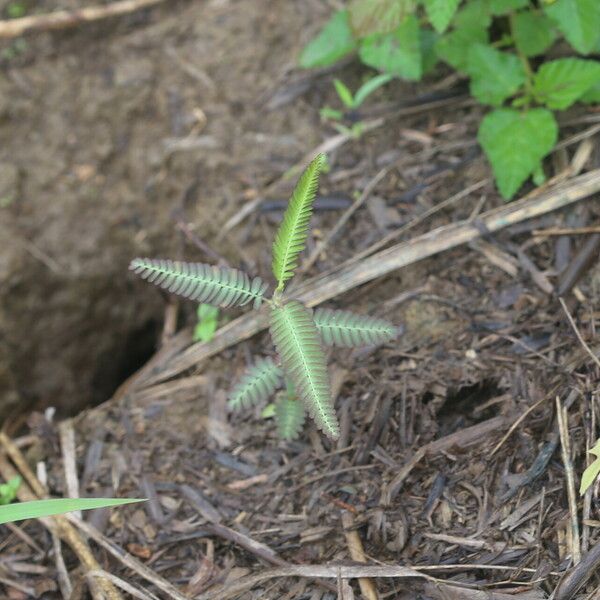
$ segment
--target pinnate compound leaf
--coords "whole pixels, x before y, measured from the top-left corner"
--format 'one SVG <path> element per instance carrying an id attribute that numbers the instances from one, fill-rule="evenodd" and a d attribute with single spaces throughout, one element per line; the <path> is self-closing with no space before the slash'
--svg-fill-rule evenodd
<path id="1" fill-rule="evenodd" d="M 348 311 L 325 309 L 317 309 L 314 313 L 314 321 L 324 344 L 332 346 L 351 347 L 380 344 L 390 341 L 396 338 L 398 334 L 398 328 L 386 320 L 369 316 L 358 315 Z"/>
<path id="2" fill-rule="evenodd" d="M 482 103 L 494 106 L 500 106 L 505 99 L 515 94 L 526 81 L 526 74 L 523 66 L 518 57 L 512 54 L 499 51 L 489 45 L 479 44 L 473 44 L 469 49 L 467 61 L 467 72 L 471 78 L 470 89 L 472 95 Z"/>
<path id="3" fill-rule="evenodd" d="M 331 438 L 336 439 L 339 435 L 339 428 L 333 404 L 330 383 L 326 365 L 326 359 L 321 344 L 321 339 L 310 310 L 294 299 L 281 306 L 274 305 L 271 310 L 270 332 L 283 366 L 284 372 L 293 384 L 296 393 L 320 429 Z"/>
<path id="4" fill-rule="evenodd" d="M 313 203 L 316 195 L 320 173 L 325 165 L 325 155 L 319 153 L 308 166 L 300 178 L 295 188 L 275 237 L 273 248 L 273 258 L 272 267 L 274 275 L 278 283 L 278 289 L 282 290 L 286 281 L 293 277 L 294 271 L 298 264 L 297 261 L 299 253 L 304 249 L 307 236 L 309 223 L 313 209 Z"/>
<path id="5" fill-rule="evenodd" d="M 160 259 L 136 258 L 130 264 L 130 269 L 146 280 L 170 292 L 198 302 L 224 307 L 235 306 L 242 306 L 253 300 L 255 308 L 259 307 L 268 285 L 258 277 L 251 280 L 245 273 L 236 269 L 221 267 L 200 263 L 190 263 Z"/>
<path id="6" fill-rule="evenodd" d="M 544 8 L 547 15 L 551 18 L 573 48 L 583 54 L 588 54 L 593 51 L 600 38 L 600 2 L 596 0 L 557 0 L 551 4 L 545 3 Z"/>
<path id="7" fill-rule="evenodd" d="M 289 397 L 285 394 L 281 394 L 275 405 L 275 418 L 277 425 L 278 432 L 281 438 L 285 440 L 292 440 L 297 439 L 305 420 L 305 412 L 303 404 L 299 400 Z"/>
<path id="8" fill-rule="evenodd" d="M 478 139 L 491 163 L 500 193 L 506 199 L 510 199 L 518 190 L 523 183 L 536 169 L 541 161 L 553 148 L 558 136 L 558 128 L 555 118 L 549 110 L 538 108 L 523 113 L 510 109 L 497 109 L 485 116 L 481 123 L 478 134 Z"/>
<path id="9" fill-rule="evenodd" d="M 144 501 L 141 499 L 122 499 L 100 498 L 79 498 L 75 499 L 51 499 L 10 504 L 4 506 L 0 506 L 0 524 L 35 518 L 41 518 L 75 511 L 117 506 Z"/>
<path id="10" fill-rule="evenodd" d="M 534 79 L 534 86 L 533 90 L 537 101 L 544 104 L 550 108 L 559 110 L 568 108 L 589 90 L 600 83 L 600 62 L 596 61 L 577 58 L 563 58 L 544 63 L 536 73 Z"/>
<path id="11" fill-rule="evenodd" d="M 448 27 L 459 5 L 461 0 L 424 0 L 425 11 L 430 22 L 438 33 L 443 33 Z"/>
<path id="12" fill-rule="evenodd" d="M 363 63 L 386 73 L 397 75 L 408 80 L 419 80 L 422 75 L 422 64 L 420 30 L 418 20 L 414 15 L 409 15 L 394 32 L 383 34 L 373 34 L 362 40 L 359 50 L 359 55 Z"/>
<path id="13" fill-rule="evenodd" d="M 254 365 L 248 369 L 241 379 L 234 387 L 230 394 L 229 401 L 229 405 L 232 409 L 236 410 L 240 408 L 257 404 L 268 399 L 282 384 L 283 371 L 271 358 L 265 359 L 258 359 Z"/>
<path id="14" fill-rule="evenodd" d="M 349 9 L 351 26 L 354 32 L 357 37 L 362 37 L 373 34 L 384 34 L 389 33 L 397 29 L 405 17 L 414 13 L 416 4 L 415 0 L 352 0 Z"/>
<path id="15" fill-rule="evenodd" d="M 343 10 L 335 13 L 316 37 L 307 44 L 300 55 L 299 64 L 305 68 L 324 67 L 333 64 L 356 49 L 356 42 L 350 27 L 349 16 L 348 11 Z"/>
<path id="16" fill-rule="evenodd" d="M 549 48 L 556 38 L 556 32 L 552 21 L 544 14 L 531 11 L 519 12 L 514 16 L 513 27 L 513 34 L 515 43 L 518 49 L 526 56 L 530 57 L 542 54 Z"/>

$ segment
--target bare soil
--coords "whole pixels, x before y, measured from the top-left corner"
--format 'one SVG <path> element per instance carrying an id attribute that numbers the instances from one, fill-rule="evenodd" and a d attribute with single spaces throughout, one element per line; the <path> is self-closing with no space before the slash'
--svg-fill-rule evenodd
<path id="1" fill-rule="evenodd" d="M 156 576 L 153 582 L 90 542 L 103 568 L 144 591 L 142 597 L 173 597 L 160 588 L 160 577 L 191 598 L 369 598 L 368 585 L 277 573 L 267 579 L 268 568 L 352 564 L 349 532 L 355 530 L 369 565 L 413 566 L 428 578 L 377 578 L 370 581 L 380 598 L 482 598 L 534 600 L 546 598 L 593 598 L 599 580 L 592 568 L 571 571 L 579 554 L 591 561 L 598 552 L 597 489 L 578 502 L 579 532 L 574 536 L 566 484 L 571 463 L 562 457 L 555 399 L 567 408 L 569 450 L 576 482 L 598 433 L 598 368 L 575 334 L 555 292 L 565 289 L 566 308 L 594 353 L 600 281 L 597 247 L 572 286 L 565 274 L 594 234 L 558 236 L 533 233 L 547 228 L 597 226 L 600 206 L 595 198 L 480 240 L 411 265 L 336 298 L 327 305 L 387 317 L 405 329 L 398 341 L 380 348 L 330 353 L 329 361 L 344 433 L 335 445 L 309 425 L 298 442 L 281 443 L 259 408 L 231 416 L 226 409 L 227 390 L 253 357 L 270 353 L 264 334 L 232 345 L 173 379 L 160 380 L 162 365 L 190 345 L 195 307 L 171 299 L 126 273 L 134 256 L 162 256 L 228 264 L 269 278 L 272 236 L 294 179 L 285 175 L 336 133 L 319 119 L 318 109 L 334 102 L 332 76 L 357 84 L 365 72 L 355 61 L 310 75 L 295 68 L 297 53 L 330 12 L 326 3 L 265 0 L 175 1 L 109 21 L 53 33 L 42 32 L 0 45 L 0 415 L 32 466 L 44 462 L 50 494 L 67 495 L 65 472 L 73 460 L 82 495 L 147 497 L 146 505 L 89 513 L 85 519 L 114 544 L 146 565 Z M 472 218 L 502 204 L 475 139 L 480 110 L 469 101 L 463 83 L 439 74 L 418 85 L 397 82 L 378 92 L 359 116 L 372 126 L 361 138 L 335 142 L 321 187 L 308 254 L 382 169 L 386 170 L 362 206 L 303 277 L 325 272 L 395 232 L 406 241 L 444 224 Z M 33 521 L 6 533 L 0 552 L 0 588 L 7 598 L 62 598 L 51 536 Z M 563 176 L 575 154 L 587 151 L 584 172 L 600 167 L 597 137 L 590 136 L 555 153 L 545 166 L 549 175 Z M 563 140 L 586 129 L 598 115 L 577 111 L 564 115 Z M 62 452 L 57 422 L 74 416 L 75 457 Z M 78 558 L 63 544 L 64 561 L 76 589 L 86 590 Z M 42 12 L 89 3 L 43 2 L 34 8 Z M 254 207 L 238 225 L 223 228 L 247 206 Z M 477 189 L 462 198 L 443 203 L 471 185 Z"/>

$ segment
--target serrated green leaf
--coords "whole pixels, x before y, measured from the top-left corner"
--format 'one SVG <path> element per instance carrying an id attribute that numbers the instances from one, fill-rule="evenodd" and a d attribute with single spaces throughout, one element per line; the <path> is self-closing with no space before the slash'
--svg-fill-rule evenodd
<path id="1" fill-rule="evenodd" d="M 529 57 L 536 56 L 542 54 L 549 48 L 556 38 L 556 33 L 552 21 L 544 14 L 531 11 L 517 13 L 514 17 L 512 31 L 517 48 L 525 55 Z"/>
<path id="2" fill-rule="evenodd" d="M 492 14 L 498 16 L 507 14 L 511 12 L 528 6 L 530 0 L 490 0 L 490 9 Z"/>
<path id="3" fill-rule="evenodd" d="M 544 5 L 545 12 L 551 18 L 573 48 L 583 54 L 589 54 L 594 48 L 600 38 L 600 2 L 596 0 L 558 0 L 553 3 Z"/>
<path id="4" fill-rule="evenodd" d="M 341 80 L 335 78 L 333 81 L 338 96 L 344 105 L 348 108 L 353 108 L 354 104 L 354 99 L 350 90 Z"/>
<path id="5" fill-rule="evenodd" d="M 424 0 L 425 11 L 430 22 L 438 33 L 443 33 L 448 27 L 459 5 L 461 0 Z"/>
<path id="6" fill-rule="evenodd" d="M 282 306 L 274 305 L 271 310 L 270 332 L 283 366 L 284 372 L 293 384 L 297 394 L 312 417 L 325 434 L 334 439 L 340 435 L 332 399 L 330 382 L 326 366 L 326 359 L 322 348 L 320 336 L 310 311 L 296 300 L 291 300 Z"/>
<path id="7" fill-rule="evenodd" d="M 325 25 L 318 35 L 306 45 L 301 54 L 299 60 L 299 65 L 305 68 L 324 67 L 333 64 L 356 49 L 356 42 L 350 27 L 349 16 L 347 9 L 335 13 Z"/>
<path id="8" fill-rule="evenodd" d="M 359 55 L 363 63 L 387 73 L 394 74 L 408 80 L 419 80 L 422 75 L 422 63 L 419 21 L 414 15 L 409 15 L 395 31 L 387 34 L 376 34 L 366 37 L 361 43 L 359 50 Z"/>
<path id="9" fill-rule="evenodd" d="M 294 271 L 297 266 L 298 255 L 304 249 L 308 231 L 309 222 L 312 214 L 314 201 L 318 186 L 319 176 L 325 161 L 325 156 L 319 153 L 304 171 L 295 188 L 276 235 L 273 245 L 273 254 L 272 269 L 278 284 L 278 291 L 282 291 L 286 281 L 293 277 Z"/>
<path id="10" fill-rule="evenodd" d="M 455 18 L 455 25 L 454 29 L 440 37 L 435 46 L 436 52 L 440 59 L 446 62 L 458 70 L 464 72 L 467 67 L 467 60 L 470 47 L 474 44 L 485 44 L 489 41 L 488 27 L 491 22 L 488 3 L 475 1 L 468 4 L 458 12 Z"/>
<path id="11" fill-rule="evenodd" d="M 268 399 L 282 384 L 283 374 L 282 369 L 270 358 L 265 359 L 258 359 L 255 364 L 248 368 L 242 377 L 230 392 L 229 399 L 229 407 L 234 410 L 257 404 Z"/>
<path id="12" fill-rule="evenodd" d="M 600 458 L 596 458 L 583 472 L 581 479 L 580 488 L 580 495 L 584 495 L 586 492 L 593 484 L 600 473 Z"/>
<path id="13" fill-rule="evenodd" d="M 537 101 L 553 109 L 566 109 L 579 99 L 585 92 L 600 83 L 600 62 L 596 61 L 577 58 L 563 58 L 544 63 L 537 72 L 534 77 L 533 91 Z"/>
<path id="14" fill-rule="evenodd" d="M 489 45 L 479 44 L 473 44 L 469 49 L 467 60 L 467 72 L 471 78 L 470 89 L 472 95 L 482 103 L 494 106 L 500 106 L 505 99 L 515 94 L 526 81 L 526 74 L 523 66 L 518 57 L 512 54 L 499 51 Z"/>
<path id="15" fill-rule="evenodd" d="M 0 507 L 0 524 L 28 519 L 39 518 L 61 514 L 74 511 L 95 509 L 106 507 L 111 507 L 144 501 L 141 499 L 121 499 L 99 498 L 81 498 L 79 499 L 53 499 L 25 502 L 21 502 Z"/>
<path id="16" fill-rule="evenodd" d="M 352 29 L 357 37 L 362 37 L 374 34 L 383 34 L 390 33 L 395 30 L 407 16 L 413 14 L 415 10 L 416 4 L 416 0 L 352 0 L 349 7 L 350 23 Z"/>
<path id="17" fill-rule="evenodd" d="M 478 134 L 478 139 L 490 161 L 500 192 L 505 199 L 510 199 L 518 190 L 523 183 L 535 170 L 540 162 L 554 148 L 558 135 L 558 127 L 553 115 L 549 110 L 538 108 L 523 113 L 510 109 L 497 109 L 485 116 L 481 123 Z"/>

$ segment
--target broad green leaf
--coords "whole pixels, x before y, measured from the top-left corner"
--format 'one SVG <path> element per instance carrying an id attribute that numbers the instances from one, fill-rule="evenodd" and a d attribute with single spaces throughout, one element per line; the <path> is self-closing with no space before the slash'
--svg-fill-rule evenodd
<path id="1" fill-rule="evenodd" d="M 356 42 L 350 28 L 348 11 L 337 11 L 326 24 L 317 36 L 307 44 L 300 55 L 299 64 L 305 68 L 322 67 L 329 66 L 352 52 L 356 49 Z"/>
<path id="2" fill-rule="evenodd" d="M 434 31 L 430 29 L 423 29 L 420 30 L 420 42 L 422 61 L 422 71 L 423 75 L 430 73 L 435 67 L 439 59 L 436 50 L 436 44 L 440 36 Z"/>
<path id="3" fill-rule="evenodd" d="M 394 78 L 394 76 L 390 74 L 384 73 L 371 78 L 360 87 L 355 94 L 353 107 L 356 108 L 360 107 L 366 99 L 366 98 L 380 87 L 386 84 Z"/>
<path id="4" fill-rule="evenodd" d="M 45 517 L 74 511 L 94 509 L 106 507 L 111 507 L 144 501 L 143 499 L 121 499 L 99 498 L 80 498 L 78 499 L 53 499 L 25 502 L 21 502 L 4 506 L 0 506 L 0 524 L 28 519 Z"/>
<path id="5" fill-rule="evenodd" d="M 558 0 L 555 2 L 544 6 L 545 13 L 551 18 L 573 48 L 583 54 L 589 54 L 597 44 L 600 38 L 600 2 L 596 0 Z"/>
<path id="6" fill-rule="evenodd" d="M 552 109 L 566 109 L 579 99 L 584 93 L 600 83 L 600 62 L 577 58 L 564 58 L 544 63 L 534 76 L 534 85 L 533 89 L 536 100 Z"/>
<path id="7" fill-rule="evenodd" d="M 530 57 L 542 54 L 549 48 L 556 38 L 556 33 L 553 24 L 549 18 L 543 14 L 530 11 L 517 13 L 514 17 L 513 24 L 513 34 L 516 46 L 523 54 Z"/>
<path id="8" fill-rule="evenodd" d="M 384 34 L 389 33 L 397 29 L 405 17 L 414 13 L 416 4 L 416 0 L 352 0 L 349 7 L 350 21 L 352 29 L 357 37 L 362 37 L 374 34 Z"/>
<path id="9" fill-rule="evenodd" d="M 207 342 L 212 340 L 216 331 L 218 324 L 219 309 L 217 307 L 207 304 L 199 304 L 197 311 L 198 322 L 194 328 L 193 337 L 193 341 L 198 342 L 198 341 Z"/>
<path id="10" fill-rule="evenodd" d="M 526 81 L 526 74 L 523 66 L 518 57 L 513 54 L 501 52 L 488 45 L 480 44 L 473 44 L 469 49 L 467 61 L 467 73 L 471 77 L 470 90 L 473 96 L 482 103 L 494 106 L 500 106 L 504 100 L 516 93 Z"/>
<path id="11" fill-rule="evenodd" d="M 595 481 L 597 477 L 600 473 L 600 458 L 595 459 L 584 471 L 581 478 L 580 489 L 580 495 L 584 495 L 589 488 Z"/>
<path id="12" fill-rule="evenodd" d="M 588 90 L 581 96 L 579 100 L 584 103 L 589 104 L 600 104 L 600 84 L 597 84 Z"/>
<path id="13" fill-rule="evenodd" d="M 354 99 L 350 90 L 342 81 L 337 78 L 333 80 L 334 86 L 339 97 L 343 104 L 348 108 L 352 108 L 354 105 Z"/>
<path id="14" fill-rule="evenodd" d="M 273 273 L 278 283 L 277 291 L 282 291 L 286 281 L 293 277 L 294 271 L 297 266 L 297 259 L 300 252 L 304 249 L 307 236 L 309 222 L 312 215 L 313 205 L 317 190 L 319 178 L 325 159 L 324 154 L 318 154 L 308 166 L 300 178 L 295 188 L 275 237 L 273 248 L 273 256 L 272 267 Z"/>
<path id="15" fill-rule="evenodd" d="M 504 15 L 521 8 L 527 7 L 529 4 L 529 0 L 490 0 L 490 9 L 493 15 Z"/>
<path id="16" fill-rule="evenodd" d="M 496 109 L 484 117 L 479 128 L 478 139 L 491 163 L 500 193 L 506 199 L 510 199 L 518 190 L 523 183 L 536 169 L 541 161 L 553 148 L 558 136 L 558 127 L 553 115 L 549 110 L 538 108 L 523 113 L 510 109 Z"/>
<path id="17" fill-rule="evenodd" d="M 455 28 L 449 32 L 440 37 L 436 44 L 436 52 L 441 59 L 460 71 L 465 71 L 467 67 L 467 60 L 470 47 L 474 44 L 486 44 L 488 40 L 488 27 L 491 22 L 491 18 L 488 5 L 484 2 L 479 2 L 475 0 L 459 11 L 455 18 Z"/>
<path id="18" fill-rule="evenodd" d="M 293 384 L 297 394 L 320 429 L 331 438 L 336 439 L 339 435 L 339 427 L 334 409 L 329 378 L 326 365 L 326 358 L 322 348 L 320 335 L 313 320 L 311 311 L 295 300 L 291 300 L 282 306 L 272 305 L 271 314 L 270 333 L 282 363 L 284 372 Z"/>
<path id="19" fill-rule="evenodd" d="M 424 0 L 425 11 L 430 22 L 438 33 L 443 33 L 448 27 L 459 5 L 461 0 Z"/>
<path id="20" fill-rule="evenodd" d="M 362 41 L 359 50 L 359 54 L 363 63 L 387 73 L 393 74 L 409 80 L 419 80 L 422 75 L 422 62 L 419 24 L 417 18 L 410 14 L 394 32 L 386 34 L 377 34 L 369 36 Z"/>

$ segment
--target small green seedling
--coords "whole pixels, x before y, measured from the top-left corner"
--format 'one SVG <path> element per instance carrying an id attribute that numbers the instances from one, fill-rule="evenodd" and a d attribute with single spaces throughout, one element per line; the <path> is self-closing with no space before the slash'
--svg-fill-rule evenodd
<path id="1" fill-rule="evenodd" d="M 22 502 L 0 506 L 0 524 L 10 523 L 27 519 L 48 517 L 75 511 L 117 506 L 144 501 L 140 499 L 88 498 L 79 498 L 77 499 L 51 499 L 35 501 Z"/>
<path id="2" fill-rule="evenodd" d="M 584 495 L 590 486 L 593 484 L 600 473 L 600 438 L 593 447 L 588 452 L 596 457 L 594 461 L 585 469 L 582 475 L 580 487 L 580 494 Z"/>
<path id="3" fill-rule="evenodd" d="M 197 312 L 198 321 L 194 329 L 193 336 L 193 342 L 208 342 L 212 340 L 215 334 L 218 324 L 219 310 L 217 307 L 203 303 L 198 305 Z"/>
<path id="4" fill-rule="evenodd" d="M 336 78 L 333 82 L 339 98 L 346 109 L 350 111 L 357 110 L 365 101 L 369 95 L 393 79 L 394 75 L 383 73 L 369 79 L 357 90 L 356 94 L 352 94 L 351 90 L 340 80 Z M 333 126 L 341 133 L 349 134 L 357 138 L 362 134 L 363 129 L 363 125 L 360 121 L 354 124 L 350 127 L 345 126 L 342 122 L 345 116 L 345 112 L 326 106 L 319 111 L 322 118 L 333 122 Z"/>
<path id="5" fill-rule="evenodd" d="M 224 307 L 252 304 L 258 310 L 263 300 L 269 304 L 271 336 L 278 354 L 278 360 L 267 358 L 257 360 L 231 392 L 229 402 L 233 410 L 265 401 L 288 381 L 287 393 L 275 402 L 275 417 L 283 438 L 295 438 L 302 425 L 306 409 L 324 434 L 335 440 L 339 435 L 339 426 L 335 412 L 323 345 L 349 347 L 387 342 L 395 338 L 398 332 L 396 327 L 383 319 L 362 316 L 346 311 L 323 309 L 311 310 L 299 301 L 285 296 L 285 287 L 298 265 L 298 257 L 305 245 L 320 173 L 325 163 L 325 155 L 319 154 L 310 164 L 298 181 L 274 241 L 272 267 L 277 284 L 271 299 L 266 299 L 267 284 L 259 277 L 251 278 L 242 271 L 199 263 L 190 263 L 159 259 L 135 258 L 129 268 L 143 278 L 171 292 L 199 302 Z"/>
<path id="6" fill-rule="evenodd" d="M 16 476 L 5 483 L 0 485 L 0 505 L 6 505 L 11 503 L 16 499 L 18 490 L 21 484 L 21 477 Z"/>

